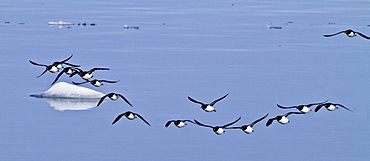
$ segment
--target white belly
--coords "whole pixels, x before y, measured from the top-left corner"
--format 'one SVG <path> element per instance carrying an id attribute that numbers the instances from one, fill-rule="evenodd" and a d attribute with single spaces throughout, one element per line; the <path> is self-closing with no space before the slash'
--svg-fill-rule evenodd
<path id="1" fill-rule="evenodd" d="M 332 105 L 330 105 L 327 109 L 330 111 L 332 111 L 336 109 L 336 106 Z"/>
<path id="2" fill-rule="evenodd" d="M 253 128 L 249 126 L 244 130 L 244 132 L 249 134 L 253 132 Z"/>
<path id="3" fill-rule="evenodd" d="M 180 128 L 181 128 L 187 125 L 185 123 L 181 121 L 178 125 L 175 125 Z"/>
<path id="4" fill-rule="evenodd" d="M 136 118 L 134 114 L 131 113 L 130 115 L 126 116 L 126 118 L 132 120 Z"/>
<path id="5" fill-rule="evenodd" d="M 284 116 L 279 120 L 278 121 L 279 123 L 284 124 L 288 123 L 289 121 L 290 120 L 286 117 Z"/>
<path id="6" fill-rule="evenodd" d="M 209 105 L 204 109 L 204 110 L 208 112 L 210 112 L 214 111 L 214 107 L 213 107 Z"/>
<path id="7" fill-rule="evenodd" d="M 58 64 L 56 67 L 59 69 L 62 69 L 63 67 L 63 65 L 62 64 Z"/>
<path id="8" fill-rule="evenodd" d="M 301 111 L 300 109 L 301 112 L 306 113 L 310 112 L 312 110 L 306 106 L 305 105 L 302 109 Z"/>
<path id="9" fill-rule="evenodd" d="M 118 98 L 116 94 L 115 94 L 111 97 L 109 98 L 112 100 L 117 100 Z"/>
<path id="10" fill-rule="evenodd" d="M 54 73 L 58 71 L 58 68 L 56 66 L 52 66 L 49 70 L 50 72 Z"/>
<path id="11" fill-rule="evenodd" d="M 86 74 L 82 77 L 82 78 L 86 80 L 92 78 L 92 74 L 88 73 Z"/>
<path id="12" fill-rule="evenodd" d="M 356 36 L 354 32 L 350 32 L 348 35 L 349 37 L 353 37 Z"/>
<path id="13" fill-rule="evenodd" d="M 69 75 L 73 73 L 73 70 L 71 69 L 67 69 L 69 70 L 65 73 Z"/>
<path id="14" fill-rule="evenodd" d="M 218 128 L 217 132 L 216 130 L 215 133 L 219 135 L 223 133 L 224 133 L 224 129 L 222 128 Z"/>
<path id="15" fill-rule="evenodd" d="M 96 81 L 93 85 L 98 87 L 102 85 L 102 83 L 98 81 Z"/>

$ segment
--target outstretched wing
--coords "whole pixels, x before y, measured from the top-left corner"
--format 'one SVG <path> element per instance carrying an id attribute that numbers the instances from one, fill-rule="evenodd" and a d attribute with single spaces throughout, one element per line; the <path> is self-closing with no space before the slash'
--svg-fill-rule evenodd
<path id="1" fill-rule="evenodd" d="M 120 94 L 116 94 L 119 96 L 127 103 L 131 106 L 133 105 L 122 95 Z"/>
<path id="2" fill-rule="evenodd" d="M 169 120 L 171 121 L 168 121 L 165 125 L 166 129 L 174 120 Z"/>
<path id="3" fill-rule="evenodd" d="M 321 107 L 325 105 L 326 104 L 321 104 L 317 106 L 314 111 L 317 112 L 319 110 L 320 110 Z"/>
<path id="4" fill-rule="evenodd" d="M 99 101 L 97 105 L 98 106 L 101 104 L 108 95 L 108 94 L 104 96 L 99 100 Z"/>
<path id="5" fill-rule="evenodd" d="M 224 128 L 231 125 L 236 123 L 237 122 L 242 118 L 240 116 L 238 119 L 228 124 L 222 126 L 222 128 Z"/>
<path id="6" fill-rule="evenodd" d="M 212 126 L 203 124 L 194 119 L 195 123 L 201 126 L 212 128 L 214 128 Z"/>
<path id="7" fill-rule="evenodd" d="M 94 68 L 88 71 L 89 73 L 93 72 L 97 70 L 111 70 L 108 68 Z"/>
<path id="8" fill-rule="evenodd" d="M 137 117 L 138 117 L 148 125 L 151 126 L 148 121 L 145 120 L 141 115 L 134 113 Z"/>
<path id="9" fill-rule="evenodd" d="M 73 67 L 80 67 L 80 65 L 76 65 L 68 63 L 62 63 Z"/>
<path id="10" fill-rule="evenodd" d="M 288 113 L 283 116 L 287 116 L 286 117 L 292 114 L 305 114 L 301 112 L 288 112 Z"/>
<path id="11" fill-rule="evenodd" d="M 118 115 L 112 123 L 112 126 L 114 124 L 122 118 L 122 116 L 123 116 L 127 113 L 121 113 L 123 114 Z"/>
<path id="12" fill-rule="evenodd" d="M 73 55 L 71 55 L 71 56 L 64 60 L 59 63 L 64 63 L 70 59 L 71 59 Z"/>
<path id="13" fill-rule="evenodd" d="M 342 31 L 337 33 L 329 35 L 324 35 L 325 37 L 329 37 L 337 35 L 337 34 L 344 33 L 346 31 Z"/>
<path id="14" fill-rule="evenodd" d="M 368 37 L 365 35 L 361 33 L 358 32 L 354 32 L 357 34 L 363 37 L 363 38 L 370 39 L 370 37 Z"/>
<path id="15" fill-rule="evenodd" d="M 97 80 L 101 82 L 114 83 L 116 83 L 120 80 L 115 81 L 101 80 Z"/>
<path id="16" fill-rule="evenodd" d="M 273 122 L 276 118 L 277 117 L 269 119 L 266 123 L 266 127 L 267 127 L 273 123 Z"/>
<path id="17" fill-rule="evenodd" d="M 266 115 L 259 119 L 251 123 L 249 126 L 251 126 L 251 127 L 255 124 L 266 118 L 268 115 L 267 113 Z"/>
<path id="18" fill-rule="evenodd" d="M 64 69 L 63 71 L 59 73 L 52 83 L 51 85 L 53 85 L 59 78 L 64 72 Z"/>
<path id="19" fill-rule="evenodd" d="M 228 96 L 229 93 L 227 93 L 227 94 L 220 98 L 214 101 L 210 104 L 212 106 L 219 101 L 223 99 L 227 96 Z"/>
<path id="20" fill-rule="evenodd" d="M 306 105 L 308 107 L 310 107 L 314 105 L 318 105 L 326 103 L 328 100 L 318 103 L 314 103 Z"/>
<path id="21" fill-rule="evenodd" d="M 353 111 L 344 106 L 340 104 L 334 104 L 335 106 L 339 106 L 351 112 L 353 112 Z"/>
<path id="22" fill-rule="evenodd" d="M 189 122 L 195 124 L 197 124 L 191 120 L 183 120 L 183 122 Z"/>
<path id="23" fill-rule="evenodd" d="M 278 104 L 277 105 L 278 107 L 283 109 L 296 108 L 298 107 L 296 106 L 285 107 Z"/>
<path id="24" fill-rule="evenodd" d="M 30 63 L 37 66 L 42 66 L 47 67 L 49 65 L 39 64 L 34 62 L 30 60 L 29 61 Z"/>
<path id="25" fill-rule="evenodd" d="M 39 76 L 36 77 L 39 78 L 40 77 L 48 71 L 47 67 Z"/>
<path id="26" fill-rule="evenodd" d="M 78 85 L 80 85 L 88 82 L 90 81 L 80 82 L 82 83 L 77 83 L 73 81 L 72 82 L 73 84 Z"/>
<path id="27" fill-rule="evenodd" d="M 197 101 L 192 98 L 188 96 L 188 99 L 193 102 L 196 103 L 203 105 L 204 105 L 204 103 Z"/>

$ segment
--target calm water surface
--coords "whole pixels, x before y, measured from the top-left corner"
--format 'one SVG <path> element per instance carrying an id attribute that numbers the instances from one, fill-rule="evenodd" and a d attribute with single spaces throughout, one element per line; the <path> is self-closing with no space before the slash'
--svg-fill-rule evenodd
<path id="1" fill-rule="evenodd" d="M 302 1 L 295 3 L 288 1 L 231 1 L 204 2 L 190 1 L 115 1 L 103 2 L 79 1 L 71 2 L 1 1 L 0 34 L 0 69 L 1 75 L 0 92 L 2 104 L 0 114 L 0 160 L 291 160 L 368 160 L 370 147 L 369 124 L 370 61 L 369 57 L 370 41 L 360 37 L 348 38 L 344 34 L 329 38 L 321 36 L 350 28 L 370 36 L 369 1 Z M 40 78 L 36 78 L 44 68 L 31 65 L 28 60 L 46 64 L 69 57 L 72 53 L 74 57 L 68 62 L 79 65 L 86 70 L 96 67 L 109 67 L 111 71 L 98 71 L 94 73 L 96 79 L 121 80 L 115 84 L 106 84 L 101 87 L 94 87 L 89 84 L 83 86 L 105 93 L 113 92 L 122 93 L 135 107 L 130 107 L 122 101 L 108 101 L 97 107 L 91 107 L 87 110 L 72 110 L 64 107 L 73 105 L 73 101 L 57 100 L 58 106 L 50 100 L 30 97 L 28 95 L 46 91 L 57 74 L 47 73 Z M 209 129 L 191 124 L 181 129 L 171 126 L 165 129 L 164 124 L 171 119 L 196 119 L 205 124 L 222 125 L 242 117 L 237 126 L 248 124 L 268 113 L 268 118 L 291 111 L 277 108 L 276 104 L 288 106 L 324 101 L 328 98 L 329 102 L 340 103 L 351 109 L 354 113 L 341 109 L 330 112 L 324 109 L 304 115 L 292 115 L 290 124 L 282 125 L 275 122 L 269 127 L 265 126 L 267 119 L 254 126 L 255 132 L 248 135 L 239 130 L 228 130 L 219 137 Z M 208 113 L 202 111 L 198 105 L 188 101 L 187 95 L 207 103 L 226 94 L 230 95 L 214 106 L 218 112 Z M 151 123 L 151 128 L 138 119 L 131 121 L 124 118 L 112 127 L 111 123 L 116 116 L 128 110 L 138 113 Z M 47 26 L 50 21 L 63 21 L 76 23 L 69 27 Z M 80 78 L 61 75 L 60 82 L 82 82 Z M 77 23 L 95 23 L 95 26 L 78 26 Z M 136 26 L 140 28 L 124 30 L 123 25 Z M 283 29 L 267 29 L 266 25 L 281 27 Z"/>

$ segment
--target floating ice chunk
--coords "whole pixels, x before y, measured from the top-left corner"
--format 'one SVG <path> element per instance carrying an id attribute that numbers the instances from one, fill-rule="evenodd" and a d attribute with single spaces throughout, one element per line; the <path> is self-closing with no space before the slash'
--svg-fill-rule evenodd
<path id="1" fill-rule="evenodd" d="M 30 95 L 33 97 L 44 98 L 100 98 L 104 96 L 104 94 L 102 93 L 88 88 L 76 86 L 65 82 L 59 82 L 46 91 L 40 94 L 34 94 Z"/>

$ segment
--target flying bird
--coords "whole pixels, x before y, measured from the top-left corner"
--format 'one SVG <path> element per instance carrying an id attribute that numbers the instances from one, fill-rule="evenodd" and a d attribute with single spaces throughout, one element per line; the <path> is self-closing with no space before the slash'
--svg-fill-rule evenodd
<path id="1" fill-rule="evenodd" d="M 118 98 L 122 98 L 125 102 L 131 106 L 133 105 L 123 96 L 123 95 L 115 93 L 111 93 L 107 94 L 100 99 L 97 105 L 98 106 L 103 102 L 106 97 L 110 98 L 112 100 L 117 100 Z"/>
<path id="2" fill-rule="evenodd" d="M 72 77 L 77 74 L 82 78 L 82 79 L 87 80 L 93 77 L 92 73 L 97 70 L 109 70 L 109 68 L 94 68 L 88 71 L 84 71 L 80 69 L 76 68 L 78 69 L 69 76 Z"/>
<path id="3" fill-rule="evenodd" d="M 220 135 L 226 131 L 224 129 L 231 125 L 235 124 L 237 122 L 242 118 L 240 116 L 238 119 L 232 122 L 222 126 L 214 126 L 206 125 L 201 123 L 196 120 L 194 120 L 197 125 L 198 123 L 198 125 L 210 128 L 212 128 L 215 134 Z"/>
<path id="4" fill-rule="evenodd" d="M 58 80 L 63 73 L 68 74 L 66 75 L 70 75 L 75 72 L 77 68 L 71 67 L 67 67 L 65 68 L 60 72 L 59 73 L 52 83 L 52 85 Z"/>
<path id="5" fill-rule="evenodd" d="M 328 103 L 324 103 L 326 104 L 322 104 L 318 106 L 315 108 L 315 112 L 318 112 L 316 111 L 320 110 L 320 108 L 324 106 L 328 111 L 332 111 L 339 108 L 338 107 L 338 106 L 343 108 L 351 112 L 353 112 L 353 111 L 344 106 L 340 104 Z"/>
<path id="6" fill-rule="evenodd" d="M 128 119 L 131 120 L 133 120 L 138 117 L 139 118 L 143 121 L 148 125 L 151 126 L 149 122 L 148 122 L 140 115 L 136 113 L 130 112 L 132 111 L 128 111 L 126 112 L 121 114 L 116 117 L 116 118 L 112 123 L 112 125 L 116 123 L 118 121 L 124 116 Z"/>
<path id="7" fill-rule="evenodd" d="M 189 120 L 172 120 L 168 121 L 165 125 L 166 129 L 172 122 L 176 127 L 181 128 L 187 125 L 186 122 L 189 122 L 195 124 L 193 121 Z"/>
<path id="8" fill-rule="evenodd" d="M 344 33 L 349 37 L 356 37 L 354 36 L 359 35 L 366 39 L 370 39 L 370 37 L 367 36 L 359 32 L 354 31 L 350 29 L 347 30 L 338 32 L 338 33 L 328 35 L 324 35 L 325 37 L 329 37 L 334 36 L 338 34 Z"/>
<path id="9" fill-rule="evenodd" d="M 324 103 L 328 101 L 327 99 L 326 101 L 318 103 L 313 103 L 305 105 L 299 105 L 287 107 L 282 106 L 278 104 L 276 105 L 280 108 L 285 109 L 295 108 L 304 113 L 307 113 L 311 111 L 310 107 L 315 105 L 319 105 Z"/>
<path id="10" fill-rule="evenodd" d="M 240 129 L 246 133 L 249 134 L 253 132 L 254 131 L 253 128 L 254 125 L 264 119 L 269 115 L 267 113 L 266 115 L 261 118 L 260 118 L 257 120 L 256 120 L 250 124 L 248 125 L 244 125 L 240 127 L 227 127 L 224 129 Z"/>
<path id="11" fill-rule="evenodd" d="M 305 114 L 301 112 L 290 112 L 284 115 L 277 116 L 268 120 L 266 124 L 266 126 L 267 126 L 271 125 L 274 120 L 276 120 L 280 123 L 282 124 L 286 124 L 290 122 L 288 118 L 287 117 L 292 114 Z"/>
<path id="12" fill-rule="evenodd" d="M 188 99 L 193 102 L 201 105 L 201 107 L 204 111 L 208 112 L 212 112 L 212 111 L 216 112 L 216 111 L 213 106 L 219 101 L 223 99 L 227 96 L 228 96 L 229 93 L 227 93 L 227 94 L 220 98 L 208 104 L 207 104 L 197 101 L 194 99 L 188 96 Z"/>
<path id="13" fill-rule="evenodd" d="M 77 83 L 72 81 L 72 83 L 76 85 L 80 85 L 85 83 L 89 83 L 88 82 L 92 84 L 93 86 L 98 87 L 103 85 L 103 82 L 110 83 L 116 83 L 120 80 L 115 81 L 101 80 L 95 79 L 93 80 L 86 80 L 85 82 Z"/>
<path id="14" fill-rule="evenodd" d="M 38 76 L 36 77 L 38 78 L 42 76 L 42 75 L 48 71 L 52 73 L 54 73 L 58 71 L 59 69 L 63 68 L 63 64 L 64 64 L 75 67 L 79 67 L 79 65 L 75 65 L 68 63 L 65 62 L 72 58 L 73 55 L 71 55 L 71 56 L 64 60 L 59 62 L 58 61 L 53 63 L 52 65 L 48 65 L 42 64 L 37 63 L 30 60 L 28 61 L 32 64 L 38 66 L 42 66 L 46 67 L 44 71 Z"/>

